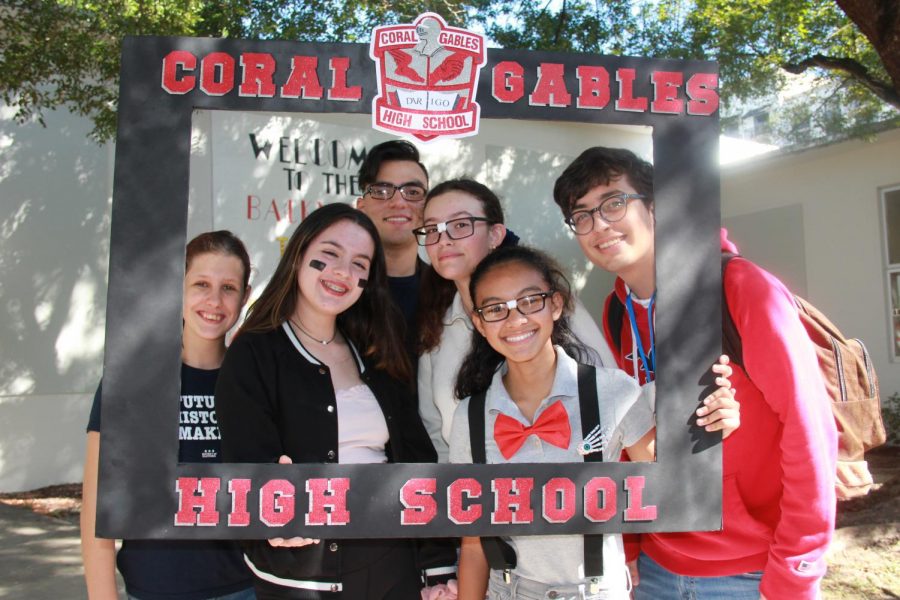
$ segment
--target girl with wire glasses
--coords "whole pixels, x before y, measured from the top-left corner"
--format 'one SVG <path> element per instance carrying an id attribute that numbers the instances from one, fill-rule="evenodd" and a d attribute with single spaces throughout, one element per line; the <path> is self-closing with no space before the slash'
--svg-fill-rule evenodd
<path id="1" fill-rule="evenodd" d="M 584 366 L 588 353 L 572 332 L 570 321 L 574 297 L 562 270 L 545 253 L 525 247 L 502 248 L 486 257 L 473 272 L 467 284 L 476 334 L 456 378 L 455 392 L 462 400 L 454 416 L 450 441 L 450 461 L 456 463 L 484 462 L 493 463 L 577 462 L 591 460 L 617 461 L 623 449 L 632 461 L 654 461 L 655 427 L 651 400 L 623 370 Z M 459 599 L 480 600 L 487 590 L 491 599 L 515 598 L 533 600 L 547 598 L 628 599 L 631 587 L 620 534 L 598 536 L 562 535 L 463 539 L 459 567 Z M 705 399 L 705 410 L 736 411 L 726 365 L 714 365 L 719 389 Z M 486 552 L 487 544 L 501 544 L 512 550 L 514 560 L 496 565 L 500 552 Z M 591 551 L 600 567 L 596 572 L 588 566 Z"/>

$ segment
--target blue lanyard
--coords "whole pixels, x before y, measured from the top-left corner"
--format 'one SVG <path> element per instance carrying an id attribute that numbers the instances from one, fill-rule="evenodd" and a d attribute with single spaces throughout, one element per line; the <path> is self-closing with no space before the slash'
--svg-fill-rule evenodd
<path id="1" fill-rule="evenodd" d="M 649 362 L 644 350 L 643 345 L 636 321 L 636 317 L 630 292 L 626 297 L 626 306 L 628 313 L 633 336 L 643 365 L 648 379 L 649 380 L 651 372 L 655 373 L 655 361 L 656 355 L 655 351 L 653 319 L 653 305 L 655 298 L 655 290 L 647 306 L 648 320 L 648 326 L 650 342 L 650 358 Z"/>

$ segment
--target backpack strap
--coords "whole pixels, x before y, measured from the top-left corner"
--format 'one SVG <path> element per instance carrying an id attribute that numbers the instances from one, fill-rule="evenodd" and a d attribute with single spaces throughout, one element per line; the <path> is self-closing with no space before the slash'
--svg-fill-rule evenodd
<path id="1" fill-rule="evenodd" d="M 486 392 L 482 391 L 470 397 L 468 409 L 470 441 L 473 464 L 486 464 L 485 433 L 485 406 Z M 491 569 L 503 571 L 505 580 L 509 581 L 509 571 L 516 567 L 517 561 L 514 549 L 500 537 L 481 537 L 480 541 L 486 558 Z"/>
<path id="2" fill-rule="evenodd" d="M 601 427 L 599 411 L 596 377 L 596 370 L 593 366 L 578 363 L 578 387 L 580 410 L 583 438 L 587 437 L 595 427 Z M 584 537 L 584 567 L 585 577 L 593 580 L 592 586 L 600 583 L 595 579 L 603 576 L 603 535 L 587 534 Z M 597 452 L 584 455 L 584 462 L 602 462 L 602 452 Z"/>
<path id="3" fill-rule="evenodd" d="M 606 324 L 608 332 L 616 354 L 620 354 L 621 350 L 621 334 L 623 326 L 623 320 L 625 313 L 625 308 L 623 304 L 614 291 L 610 296 L 607 306 L 606 315 Z"/>
<path id="4" fill-rule="evenodd" d="M 731 362 L 742 367 L 744 366 L 742 350 L 742 343 L 740 335 L 732 318 L 727 302 L 724 282 L 726 269 L 728 264 L 732 259 L 740 257 L 740 255 L 723 251 L 721 258 L 722 286 L 722 347 L 723 353 L 729 356 Z"/>

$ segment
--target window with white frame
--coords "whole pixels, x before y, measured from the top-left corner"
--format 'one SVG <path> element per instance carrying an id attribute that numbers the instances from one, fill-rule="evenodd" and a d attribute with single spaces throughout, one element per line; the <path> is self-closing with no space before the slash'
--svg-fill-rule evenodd
<path id="1" fill-rule="evenodd" d="M 889 328 L 892 351 L 892 359 L 896 362 L 900 361 L 900 186 L 883 189 L 881 193 L 883 221 L 885 229 L 884 241 L 885 253 L 886 276 L 889 292 Z"/>

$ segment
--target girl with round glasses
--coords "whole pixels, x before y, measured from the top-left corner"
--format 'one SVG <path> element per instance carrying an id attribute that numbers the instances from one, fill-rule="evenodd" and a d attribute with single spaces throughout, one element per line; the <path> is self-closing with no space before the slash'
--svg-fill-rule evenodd
<path id="1" fill-rule="evenodd" d="M 470 316 L 474 308 L 469 295 L 469 280 L 477 265 L 497 247 L 509 244 L 500 200 L 487 186 L 470 179 L 455 179 L 438 184 L 426 195 L 423 226 L 414 230 L 418 243 L 425 247 L 433 268 L 424 274 L 418 314 L 418 328 L 420 333 L 418 373 L 419 411 L 442 463 L 448 461 L 448 443 L 453 413 L 459 401 L 454 392 L 454 382 L 464 354 L 471 344 L 474 330 Z M 576 333 L 592 350 L 590 361 L 596 364 L 615 364 L 607 343 L 585 309 L 576 300 L 573 321 Z"/>
<path id="2" fill-rule="evenodd" d="M 450 440 L 450 463 L 473 463 L 473 443 L 484 443 L 481 461 L 492 463 L 579 462 L 598 452 L 603 461 L 617 461 L 623 448 L 631 460 L 654 460 L 654 410 L 638 384 L 622 370 L 599 367 L 592 371 L 579 366 L 590 354 L 573 333 L 570 323 L 574 300 L 569 284 L 558 265 L 544 253 L 525 247 L 507 247 L 488 255 L 472 273 L 467 284 L 477 333 L 455 380 L 455 394 L 463 399 L 455 413 Z M 480 537 L 463 538 L 458 572 L 460 600 L 491 598 L 592 598 L 627 599 L 631 590 L 621 535 L 606 535 L 593 540 L 602 547 L 603 576 L 585 577 L 585 537 L 580 535 L 531 536 L 504 538 L 515 554 L 515 564 L 502 569 L 488 563 Z M 709 420 L 708 412 L 718 409 L 721 415 L 736 413 L 726 365 L 715 365 L 719 389 L 707 398 L 698 414 Z M 582 402 L 596 403 L 597 427 L 584 437 L 582 424 Z M 581 376 L 596 379 L 596 394 L 580 398 Z M 480 437 L 471 435 L 469 418 L 472 410 L 480 412 Z"/>

